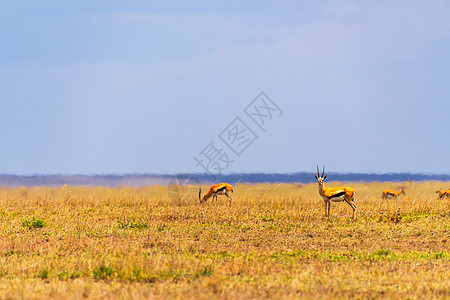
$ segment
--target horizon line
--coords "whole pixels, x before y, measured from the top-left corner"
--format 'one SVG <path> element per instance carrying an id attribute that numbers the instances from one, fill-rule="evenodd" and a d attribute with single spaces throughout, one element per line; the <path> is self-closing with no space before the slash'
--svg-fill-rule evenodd
<path id="1" fill-rule="evenodd" d="M 142 172 L 116 173 L 31 173 L 27 174 L 11 173 L 0 173 L 0 176 L 32 177 L 37 176 L 49 177 L 54 176 L 84 176 L 88 177 L 107 176 L 117 176 L 121 177 L 128 176 L 151 176 L 166 177 L 195 175 L 196 176 L 225 176 L 248 175 L 285 175 L 308 174 L 314 174 L 314 172 L 303 171 L 287 172 L 283 173 L 279 172 L 262 172 L 253 171 L 249 172 L 241 172 L 219 173 L 209 173 L 187 172 L 160 173 Z M 395 172 L 337 172 L 331 171 L 326 174 L 349 175 L 413 175 L 436 176 L 450 176 L 450 173 L 441 173 L 401 171 Z"/>

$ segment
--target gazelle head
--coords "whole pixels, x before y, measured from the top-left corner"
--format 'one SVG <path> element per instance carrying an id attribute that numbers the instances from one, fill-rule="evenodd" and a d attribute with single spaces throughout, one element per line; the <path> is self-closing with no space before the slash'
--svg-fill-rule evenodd
<path id="1" fill-rule="evenodd" d="M 323 166 L 322 176 L 321 174 L 320 176 L 319 168 L 317 164 L 317 175 L 314 175 L 314 176 L 316 179 L 319 185 L 322 186 L 327 176 L 324 172 L 325 172 L 325 166 Z"/>
<path id="2" fill-rule="evenodd" d="M 208 193 L 203 193 L 202 195 L 201 188 L 199 188 L 199 199 L 200 203 L 202 203 L 209 199 L 212 196 Z"/>
<path id="3" fill-rule="evenodd" d="M 399 196 L 401 194 L 406 195 L 405 191 L 403 187 L 401 187 L 401 190 Z"/>

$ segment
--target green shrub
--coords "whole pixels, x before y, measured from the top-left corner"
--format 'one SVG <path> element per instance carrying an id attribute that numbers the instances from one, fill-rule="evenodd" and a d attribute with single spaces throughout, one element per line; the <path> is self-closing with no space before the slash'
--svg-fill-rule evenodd
<path id="1" fill-rule="evenodd" d="M 25 220 L 22 222 L 22 226 L 24 227 L 33 228 L 42 228 L 46 226 L 46 222 L 42 219 L 38 217 L 37 219 L 34 215 L 32 219 Z"/>
<path id="2" fill-rule="evenodd" d="M 49 277 L 49 271 L 46 269 L 42 270 L 41 270 L 38 275 L 39 278 L 44 279 L 48 279 Z"/>
<path id="3" fill-rule="evenodd" d="M 113 269 L 103 265 L 101 265 L 94 269 L 93 274 L 94 278 L 99 279 L 111 279 L 114 272 Z"/>

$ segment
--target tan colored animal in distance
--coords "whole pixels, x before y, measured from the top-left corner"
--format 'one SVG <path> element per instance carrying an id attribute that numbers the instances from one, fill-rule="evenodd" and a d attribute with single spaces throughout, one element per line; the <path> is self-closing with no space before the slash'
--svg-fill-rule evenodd
<path id="1" fill-rule="evenodd" d="M 200 203 L 206 201 L 211 197 L 215 198 L 217 202 L 217 196 L 220 195 L 225 195 L 227 196 L 229 200 L 229 204 L 231 205 L 232 198 L 229 194 L 233 192 L 233 189 L 231 185 L 227 183 L 220 183 L 212 186 L 211 187 L 206 194 L 202 195 L 204 196 L 202 198 L 201 191 L 201 187 L 199 190 L 199 197 Z"/>
<path id="2" fill-rule="evenodd" d="M 442 190 L 440 189 L 437 191 L 435 192 L 438 193 L 439 197 L 438 195 L 438 199 L 442 199 L 446 197 L 450 197 L 450 189 L 446 190 Z"/>
<path id="3" fill-rule="evenodd" d="M 405 191 L 404 188 L 401 188 L 400 191 L 386 190 L 383 191 L 381 197 L 382 195 L 382 199 L 394 198 L 395 199 L 402 194 L 405 195 Z"/>
<path id="4" fill-rule="evenodd" d="M 354 189 L 348 187 L 326 188 L 324 185 L 324 181 L 327 176 L 324 172 L 325 172 L 325 167 L 324 165 L 322 175 L 319 174 L 319 169 L 317 165 L 317 175 L 314 175 L 319 185 L 318 188 L 320 196 L 322 197 L 325 203 L 325 217 L 329 217 L 330 211 L 331 202 L 340 202 L 344 201 L 352 207 L 353 211 L 353 219 L 357 218 L 356 217 L 356 206 L 354 203 L 354 197 L 355 193 Z"/>

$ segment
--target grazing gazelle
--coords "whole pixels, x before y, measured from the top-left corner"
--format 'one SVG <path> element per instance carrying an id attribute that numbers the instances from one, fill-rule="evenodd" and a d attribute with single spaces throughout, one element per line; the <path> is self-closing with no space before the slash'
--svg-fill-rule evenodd
<path id="1" fill-rule="evenodd" d="M 382 195 L 382 199 L 394 198 L 395 200 L 399 195 L 403 194 L 404 196 L 405 194 L 404 188 L 401 188 L 400 191 L 386 190 L 383 191 L 381 197 Z"/>
<path id="2" fill-rule="evenodd" d="M 439 189 L 439 190 L 435 192 L 439 194 L 438 199 L 442 199 L 446 197 L 450 197 L 450 189 L 448 190 L 443 190 Z"/>
<path id="3" fill-rule="evenodd" d="M 320 195 L 323 199 L 325 203 L 325 217 L 330 216 L 330 210 L 331 202 L 340 202 L 344 201 L 352 207 L 353 211 L 353 219 L 357 218 L 356 217 L 356 206 L 354 203 L 354 197 L 355 193 L 354 189 L 349 187 L 327 188 L 324 185 L 324 180 L 326 179 L 327 175 L 324 174 L 325 170 L 325 165 L 323 168 L 322 176 L 320 176 L 319 169 L 317 165 L 317 175 L 314 175 L 319 185 L 318 189 Z"/>
<path id="4" fill-rule="evenodd" d="M 220 195 L 225 195 L 228 197 L 230 205 L 231 205 L 232 198 L 229 194 L 234 191 L 231 185 L 227 183 L 220 183 L 212 186 L 211 187 L 207 193 L 203 195 L 203 198 L 201 195 L 201 189 L 199 189 L 199 199 L 201 204 L 204 200 L 205 201 L 211 197 L 215 198 L 217 202 L 217 196 Z"/>

